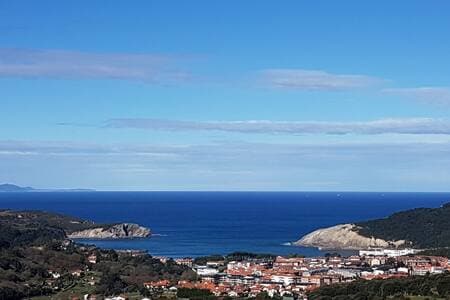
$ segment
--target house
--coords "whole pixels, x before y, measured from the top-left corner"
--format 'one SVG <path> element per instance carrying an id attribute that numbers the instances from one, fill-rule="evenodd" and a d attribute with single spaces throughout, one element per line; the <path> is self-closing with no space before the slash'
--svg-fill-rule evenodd
<path id="1" fill-rule="evenodd" d="M 161 280 L 159 281 L 145 282 L 144 285 L 145 288 L 150 289 L 165 289 L 169 287 L 170 285 L 170 281 L 168 280 Z"/>
<path id="2" fill-rule="evenodd" d="M 78 269 L 71 271 L 71 274 L 76 277 L 80 277 L 83 273 L 83 270 L 79 269 Z"/>
<path id="3" fill-rule="evenodd" d="M 88 256 L 88 262 L 94 264 L 98 263 L 97 262 L 97 256 L 94 254 L 92 254 Z"/>
<path id="4" fill-rule="evenodd" d="M 61 277 L 61 274 L 58 272 L 52 270 L 48 270 L 48 273 L 55 279 L 57 279 Z"/>
<path id="5" fill-rule="evenodd" d="M 96 285 L 96 283 L 97 283 L 95 278 L 93 277 L 91 277 L 88 281 L 87 283 L 92 286 Z"/>
<path id="6" fill-rule="evenodd" d="M 340 257 L 330 257 L 328 260 L 328 264 L 334 266 L 341 266 L 343 262 L 343 259 Z"/>
<path id="7" fill-rule="evenodd" d="M 224 265 L 224 261 L 208 261 L 206 264 L 208 267 L 217 268 L 220 266 L 223 266 Z"/>
<path id="8" fill-rule="evenodd" d="M 349 257 L 346 260 L 345 264 L 348 265 L 354 265 L 359 266 L 361 263 L 361 257 L 357 256 L 358 255 L 353 255 Z"/>
<path id="9" fill-rule="evenodd" d="M 111 297 L 106 297 L 105 300 L 128 300 L 128 297 L 122 296 L 115 296 Z"/>
<path id="10" fill-rule="evenodd" d="M 272 282 L 281 283 L 286 286 L 288 286 L 298 281 L 298 277 L 297 276 L 287 275 L 273 275 L 272 274 L 271 279 Z"/>
<path id="11" fill-rule="evenodd" d="M 158 259 L 160 262 L 164 264 L 167 263 L 168 258 L 164 256 L 155 256 L 152 258 Z"/>
<path id="12" fill-rule="evenodd" d="M 194 266 L 193 265 L 193 259 L 191 258 L 177 258 L 179 259 L 175 259 L 175 261 L 177 264 L 184 265 L 190 267 Z"/>
<path id="13" fill-rule="evenodd" d="M 213 268 L 206 266 L 197 266 L 195 269 L 196 273 L 200 276 L 206 276 L 215 275 L 219 273 L 218 269 Z"/>
<path id="14" fill-rule="evenodd" d="M 371 256 L 369 257 L 365 257 L 365 262 L 371 266 L 375 266 L 382 265 L 386 263 L 386 257 L 384 256 Z"/>
<path id="15" fill-rule="evenodd" d="M 303 258 L 298 257 L 294 258 L 286 258 L 279 256 L 277 256 L 273 265 L 274 270 L 275 269 L 297 269 L 305 264 L 305 259 Z"/>
<path id="16" fill-rule="evenodd" d="M 333 269 L 328 271 L 328 273 L 332 275 L 338 275 L 344 278 L 355 278 L 359 276 L 360 276 L 361 273 L 360 270 L 356 269 Z"/>

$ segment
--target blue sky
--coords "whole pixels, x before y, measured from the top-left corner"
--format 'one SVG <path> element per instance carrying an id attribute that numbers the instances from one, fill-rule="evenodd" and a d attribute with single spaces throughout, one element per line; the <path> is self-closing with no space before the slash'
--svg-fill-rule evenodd
<path id="1" fill-rule="evenodd" d="M 357 1 L 135 1 L 0 1 L 0 169 L 0 181 L 43 188 L 92 188 L 102 190 L 245 190 L 392 191 L 449 191 L 450 178 L 450 35 L 449 1 L 377 1 L 372 3 Z"/>

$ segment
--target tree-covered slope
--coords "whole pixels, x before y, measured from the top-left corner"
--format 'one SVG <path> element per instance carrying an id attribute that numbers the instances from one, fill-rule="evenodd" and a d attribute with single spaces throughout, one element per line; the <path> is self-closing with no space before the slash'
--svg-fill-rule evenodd
<path id="1" fill-rule="evenodd" d="M 97 225 L 92 222 L 58 214 L 38 211 L 22 211 L 0 210 L 0 247 L 19 246 L 36 243 L 44 243 L 55 239 L 58 240 L 62 239 L 69 233 L 73 231 L 87 229 Z"/>
<path id="2" fill-rule="evenodd" d="M 178 264 L 171 260 L 166 263 L 145 254 L 134 256 L 124 253 L 119 253 L 112 250 L 104 250 L 91 246 L 79 245 L 68 240 L 65 233 L 98 225 L 91 222 L 57 214 L 35 211 L 20 211 L 0 210 L 0 300 L 11 300 L 22 299 L 40 295 L 53 295 L 55 299 L 68 299 L 58 296 L 59 292 L 73 289 L 78 293 L 77 286 L 89 287 L 90 291 L 102 295 L 119 294 L 125 292 L 136 292 L 143 289 L 143 283 L 147 281 L 166 279 L 176 282 L 180 280 L 191 280 L 196 279 L 196 275 L 189 267 Z M 96 263 L 91 263 L 88 258 L 92 255 L 96 256 Z M 73 271 L 83 271 L 82 277 L 73 275 Z M 96 282 L 94 286 L 88 283 L 93 277 Z M 58 273 L 60 277 L 54 278 L 54 272 Z M 81 298 L 82 294 L 72 294 Z"/>
<path id="3" fill-rule="evenodd" d="M 450 295 L 450 273 L 422 276 L 414 276 L 405 278 L 377 280 L 361 280 L 343 284 L 336 284 L 322 287 L 309 293 L 308 299 L 313 300 L 348 300 L 371 299 L 375 300 L 390 299 L 416 299 L 416 296 L 426 296 L 426 299 L 449 299 Z"/>
<path id="4" fill-rule="evenodd" d="M 396 213 L 386 218 L 361 222 L 355 224 L 360 227 L 357 231 L 363 236 L 380 238 L 386 240 L 405 240 L 410 241 L 412 246 L 419 248 L 429 248 L 450 247 L 450 202 L 438 208 L 419 208 Z"/>

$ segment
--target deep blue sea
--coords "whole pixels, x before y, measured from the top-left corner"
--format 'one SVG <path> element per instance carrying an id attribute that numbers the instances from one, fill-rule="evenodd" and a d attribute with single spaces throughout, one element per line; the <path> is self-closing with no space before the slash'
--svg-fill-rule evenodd
<path id="1" fill-rule="evenodd" d="M 316 192 L 47 192 L 28 192 L 26 193 L 0 193 L 0 208 L 42 210 L 67 214 L 99 222 L 133 222 L 150 227 L 155 235 L 148 239 L 109 241 L 89 241 L 101 247 L 119 249 L 146 249 L 153 255 L 174 257 L 197 256 L 213 254 L 223 254 L 239 251 L 280 254 L 300 253 L 309 256 L 322 254 L 318 249 L 290 246 L 286 244 L 315 229 L 337 224 L 383 217 L 397 211 L 418 207 L 436 207 L 450 201 L 450 193 L 380 193 Z"/>

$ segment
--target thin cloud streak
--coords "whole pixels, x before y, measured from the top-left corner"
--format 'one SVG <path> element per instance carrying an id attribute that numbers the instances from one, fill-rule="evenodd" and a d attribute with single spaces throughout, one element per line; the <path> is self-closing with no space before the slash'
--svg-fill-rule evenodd
<path id="1" fill-rule="evenodd" d="M 84 142 L 46 141 L 28 141 L 0 140 L 0 155 L 7 156 L 13 155 L 24 156 L 91 156 L 96 157 L 119 156 L 128 156 L 133 157 L 141 155 L 153 160 L 163 160 L 183 157 L 192 159 L 194 156 L 206 162 L 210 156 L 213 162 L 220 158 L 231 161 L 242 156 L 243 154 L 252 156 L 256 154 L 278 157 L 304 155 L 320 155 L 320 153 L 326 153 L 333 156 L 339 153 L 352 153 L 352 151 L 375 154 L 384 151 L 402 150 L 402 153 L 424 152 L 439 150 L 450 154 L 450 141 L 420 142 L 337 142 L 295 143 L 280 143 L 242 142 L 234 141 L 205 144 L 173 144 L 169 145 L 159 144 L 90 143 Z"/>
<path id="2" fill-rule="evenodd" d="M 261 85 L 279 89 L 305 90 L 310 91 L 335 91 L 350 90 L 371 87 L 381 83 L 385 80 L 369 76 L 348 74 L 335 74 L 320 70 L 288 69 L 266 69 L 258 73 L 258 77 Z"/>
<path id="3" fill-rule="evenodd" d="M 387 94 L 409 97 L 416 99 L 421 101 L 440 104 L 450 104 L 450 88 L 446 87 L 419 87 L 415 88 L 397 88 L 385 89 L 381 91 Z"/>
<path id="4" fill-rule="evenodd" d="M 384 119 L 372 121 L 360 122 L 335 122 L 301 121 L 297 122 L 277 121 L 256 120 L 248 121 L 213 121 L 205 122 L 155 119 L 137 118 L 125 118 L 121 119 L 113 119 L 106 121 L 104 127 L 109 128 L 129 128 L 149 130 L 174 131 L 218 131 L 257 134 L 285 134 L 290 135 L 313 134 L 339 135 L 354 134 L 366 135 L 389 134 L 409 134 L 420 135 L 435 134 L 450 135 L 450 121 L 441 119 L 423 118 L 401 119 Z"/>
<path id="5" fill-rule="evenodd" d="M 4 141 L 0 141 L 0 154 L 7 155 L 60 155 L 97 155 L 101 156 L 134 155 L 134 156 L 141 155 L 159 157 L 174 155 L 178 152 L 183 150 L 186 146 L 179 146 L 175 145 L 171 146 L 155 145 L 138 145 L 114 144 L 82 143 L 59 141 Z"/>
<path id="6" fill-rule="evenodd" d="M 99 53 L 57 50 L 13 49 L 15 48 L 0 48 L 0 77 L 39 78 L 62 79 L 105 79 L 137 81 L 147 83 L 167 83 L 184 81 L 189 80 L 191 75 L 172 66 L 176 60 L 174 57 L 162 55 L 148 54 L 114 53 Z"/>

